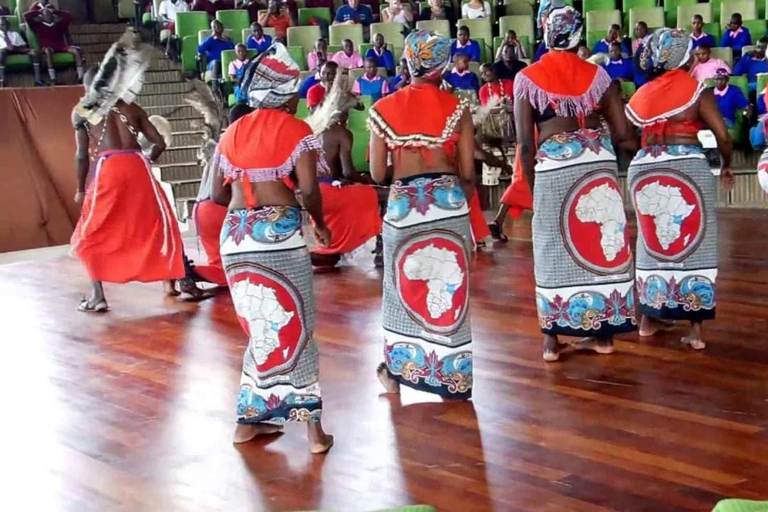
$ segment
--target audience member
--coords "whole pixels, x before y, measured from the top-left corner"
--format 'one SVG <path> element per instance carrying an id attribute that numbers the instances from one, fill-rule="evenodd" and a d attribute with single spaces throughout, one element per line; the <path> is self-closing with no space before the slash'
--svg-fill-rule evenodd
<path id="1" fill-rule="evenodd" d="M 444 73 L 443 78 L 444 83 L 448 85 L 451 91 L 474 91 L 476 94 L 480 88 L 479 78 L 469 68 L 470 61 L 468 55 L 464 54 L 456 54 L 453 59 L 454 65 L 453 69 Z"/>
<path id="2" fill-rule="evenodd" d="M 515 53 L 511 46 L 504 46 L 502 53 L 502 60 L 493 64 L 492 66 L 494 75 L 499 79 L 506 80 L 514 80 L 517 73 L 527 66 L 525 63 L 520 61 L 515 58 Z"/>
<path id="3" fill-rule="evenodd" d="M 411 84 L 411 77 L 410 72 L 408 68 L 407 61 L 404 57 L 400 61 L 399 70 L 399 74 L 390 80 L 390 91 L 395 92 Z"/>
<path id="4" fill-rule="evenodd" d="M 362 68 L 364 63 L 362 57 L 354 49 L 353 42 L 349 39 L 342 40 L 342 50 L 333 55 L 332 60 L 338 64 L 343 69 L 351 69 Z"/>
<path id="5" fill-rule="evenodd" d="M 191 7 L 191 11 L 206 12 L 210 18 L 215 17 L 216 7 L 211 0 L 193 0 Z"/>
<path id="6" fill-rule="evenodd" d="M 379 75 L 376 60 L 375 58 L 367 58 L 365 61 L 365 73 L 356 79 L 352 88 L 352 93 L 357 95 L 370 96 L 374 103 L 389 93 L 389 84 L 386 78 Z"/>
<path id="7" fill-rule="evenodd" d="M 234 49 L 235 46 L 232 40 L 224 34 L 224 25 L 218 20 L 212 20 L 211 25 L 212 35 L 208 36 L 197 48 L 198 54 L 204 56 L 206 60 L 206 70 L 211 73 L 211 78 L 215 80 L 221 78 L 221 55 L 223 51 Z"/>
<path id="8" fill-rule="evenodd" d="M 319 38 L 315 44 L 314 50 L 307 55 L 308 70 L 315 71 L 319 69 L 329 58 L 327 51 L 327 44 L 325 38 Z"/>
<path id="9" fill-rule="evenodd" d="M 258 17 L 259 11 L 267 9 L 266 5 L 262 3 L 258 0 L 241 0 L 238 5 L 236 9 L 242 9 L 248 11 L 249 15 L 249 21 L 254 22 L 258 21 Z"/>
<path id="10" fill-rule="evenodd" d="M 714 36 L 703 31 L 704 23 L 703 17 L 699 14 L 697 14 L 692 17 L 691 23 L 692 27 L 691 37 L 693 50 L 705 43 L 711 48 L 716 46 L 716 42 Z"/>
<path id="11" fill-rule="evenodd" d="M 47 2 L 42 10 L 30 10 L 24 14 L 25 21 L 36 37 L 41 51 L 45 55 L 50 79 L 54 84 L 56 80 L 56 73 L 53 63 L 53 53 L 70 53 L 75 57 L 78 81 L 82 81 L 84 73 L 85 59 L 82 51 L 78 46 L 73 46 L 69 29 L 73 17 L 67 12 L 56 9 L 52 4 Z"/>
<path id="12" fill-rule="evenodd" d="M 336 6 L 334 0 L 305 0 L 305 8 L 328 8 L 330 11 L 332 19 L 335 15 L 336 11 Z"/>
<path id="13" fill-rule="evenodd" d="M 592 55 L 591 51 L 588 46 L 584 43 L 580 43 L 578 47 L 577 54 L 581 60 L 588 60 L 591 56 Z"/>
<path id="14" fill-rule="evenodd" d="M 490 102 L 507 103 L 512 103 L 514 98 L 513 93 L 513 79 L 500 79 L 496 73 L 493 65 L 486 63 L 481 66 L 480 71 L 484 84 L 480 89 L 479 94 L 479 101 L 482 106 L 487 106 Z"/>
<path id="15" fill-rule="evenodd" d="M 11 15 L 11 11 L 10 10 L 7 6 L 1 5 L 0 6 L 0 16 L 9 16 Z"/>
<path id="16" fill-rule="evenodd" d="M 632 42 L 631 49 L 632 51 L 631 56 L 634 56 L 642 43 L 644 38 L 648 35 L 649 31 L 648 28 L 647 23 L 643 21 L 639 21 L 636 25 L 634 30 L 635 38 Z"/>
<path id="17" fill-rule="evenodd" d="M 592 53 L 601 53 L 610 54 L 610 45 L 615 42 L 621 44 L 621 53 L 625 56 L 629 56 L 633 53 L 631 47 L 626 40 L 622 38 L 621 31 L 621 27 L 617 24 L 613 24 L 609 29 L 606 38 L 603 39 L 595 44 L 592 50 Z"/>
<path id="18" fill-rule="evenodd" d="M 373 14 L 371 8 L 366 5 L 361 5 L 359 0 L 347 0 L 347 4 L 340 7 L 337 11 L 334 20 L 334 24 L 361 24 L 365 27 L 369 27 L 373 20 Z"/>
<path id="19" fill-rule="evenodd" d="M 719 69 L 725 69 L 730 73 L 731 69 L 725 62 L 720 59 L 711 57 L 711 49 L 707 43 L 702 43 L 695 49 L 694 60 L 690 72 L 693 77 L 700 82 L 704 82 L 708 79 L 714 78 Z"/>
<path id="20" fill-rule="evenodd" d="M 503 44 L 498 49 L 495 56 L 495 61 L 501 60 L 504 46 L 512 46 L 515 56 L 518 60 L 527 58 L 527 53 L 524 47 L 517 38 L 517 33 L 513 30 L 507 30 Z"/>
<path id="21" fill-rule="evenodd" d="M 720 42 L 720 47 L 728 47 L 732 48 L 735 62 L 741 57 L 742 48 L 752 44 L 751 34 L 747 28 L 742 26 L 742 17 L 740 13 L 735 13 L 730 17 L 730 22 L 725 31 Z"/>
<path id="22" fill-rule="evenodd" d="M 182 12 L 188 12 L 190 8 L 186 0 L 163 0 L 160 4 L 158 10 L 158 15 L 162 27 L 159 37 L 161 43 L 166 42 L 166 55 L 175 59 L 178 59 L 178 52 L 176 48 L 175 27 L 177 13 Z"/>
<path id="23" fill-rule="evenodd" d="M 490 18 L 492 14 L 490 3 L 488 1 L 478 0 L 470 0 L 462 5 L 462 18 L 469 19 Z"/>
<path id="24" fill-rule="evenodd" d="M 457 39 L 451 43 L 451 58 L 455 57 L 456 54 L 463 54 L 468 56 L 471 61 L 479 62 L 481 59 L 481 48 L 478 42 L 471 39 L 470 36 L 470 30 L 467 26 L 458 27 L 457 35 Z"/>
<path id="25" fill-rule="evenodd" d="M 382 22 L 396 22 L 401 23 L 408 29 L 412 29 L 414 19 L 412 11 L 403 7 L 401 0 L 389 0 L 388 7 L 384 7 L 381 11 Z"/>
<path id="26" fill-rule="evenodd" d="M 380 0 L 360 0 L 360 4 L 367 7 L 371 10 L 372 16 L 372 22 L 379 22 L 379 15 L 381 7 L 380 6 Z"/>
<path id="27" fill-rule="evenodd" d="M 321 104 L 324 99 L 326 94 L 332 87 L 338 72 L 338 63 L 331 61 L 326 61 L 322 66 L 319 72 L 320 80 L 307 91 L 307 104 L 308 108 L 311 112 Z"/>
<path id="28" fill-rule="evenodd" d="M 29 8 L 27 12 L 32 11 L 42 12 L 42 11 L 45 7 L 49 5 L 53 5 L 55 8 L 55 5 L 51 4 L 51 0 L 40 0 L 32 3 Z"/>
<path id="29" fill-rule="evenodd" d="M 268 11 L 260 16 L 259 23 L 264 27 L 274 28 L 277 38 L 287 41 L 287 28 L 294 26 L 292 16 L 288 8 L 285 7 L 282 0 L 269 0 Z"/>
<path id="30" fill-rule="evenodd" d="M 214 14 L 221 10 L 230 10 L 235 9 L 235 0 L 212 0 L 214 8 Z"/>
<path id="31" fill-rule="evenodd" d="M 228 74 L 234 86 L 234 93 L 236 97 L 239 96 L 240 84 L 241 83 L 246 69 L 249 63 L 247 48 L 244 44 L 240 43 L 235 46 L 236 58 L 229 65 Z"/>
<path id="32" fill-rule="evenodd" d="M 20 33 L 9 29 L 8 23 L 8 19 L 4 17 L 0 19 L 0 88 L 5 87 L 5 68 L 8 55 L 26 55 L 30 57 L 33 66 L 35 85 L 39 86 L 44 85 L 41 79 L 41 71 L 39 53 L 35 50 L 29 47 L 28 43 Z"/>
<path id="33" fill-rule="evenodd" d="M 536 62 L 542 58 L 549 51 L 544 42 L 542 42 L 537 48 L 535 53 L 534 55 L 533 62 Z"/>
<path id="34" fill-rule="evenodd" d="M 454 26 L 455 27 L 457 19 L 449 1 L 447 5 L 441 0 L 429 0 L 429 6 L 421 10 L 419 20 L 427 21 L 428 20 L 445 20 L 449 22 L 449 26 L 453 36 L 455 32 Z"/>
<path id="35" fill-rule="evenodd" d="M 299 95 L 300 99 L 306 99 L 308 92 L 312 87 L 320 82 L 320 71 L 319 71 L 307 77 L 301 85 L 299 91 Z M 330 60 L 326 62 L 331 62 Z"/>
<path id="36" fill-rule="evenodd" d="M 741 109 L 745 110 L 745 118 L 749 119 L 751 116 L 751 106 L 749 101 L 739 87 L 729 85 L 730 74 L 727 69 L 721 68 L 716 72 L 714 94 L 720 111 L 723 116 L 728 128 L 732 128 L 735 123 L 737 111 Z"/>
<path id="37" fill-rule="evenodd" d="M 742 57 L 735 66 L 733 73 L 735 76 L 747 75 L 750 93 L 755 92 L 757 87 L 757 75 L 763 73 L 768 73 L 768 58 L 766 58 L 766 50 L 768 47 L 768 38 L 762 37 L 757 43 L 755 50 L 744 55 Z"/>
<path id="38" fill-rule="evenodd" d="M 610 45 L 609 55 L 609 59 L 603 66 L 606 71 L 613 80 L 626 81 L 634 81 L 634 66 L 631 60 L 622 56 L 622 48 L 620 43 L 615 42 Z"/>
<path id="39" fill-rule="evenodd" d="M 395 64 L 394 57 L 391 51 L 387 48 L 383 34 L 378 33 L 374 37 L 373 47 L 366 52 L 365 58 L 367 59 L 371 58 L 375 60 L 377 67 L 385 68 L 389 76 L 395 75 Z"/>
<path id="40" fill-rule="evenodd" d="M 272 44 L 272 36 L 264 34 L 263 28 L 261 24 L 257 22 L 253 22 L 250 26 L 251 33 L 249 35 L 246 41 L 246 45 L 247 49 L 252 49 L 257 50 L 259 54 L 265 52 Z"/>

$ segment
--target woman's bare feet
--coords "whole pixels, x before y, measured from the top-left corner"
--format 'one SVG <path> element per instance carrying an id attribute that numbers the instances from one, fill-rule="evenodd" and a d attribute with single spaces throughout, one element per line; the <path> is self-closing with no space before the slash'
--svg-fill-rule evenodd
<path id="1" fill-rule="evenodd" d="M 599 354 L 606 355 L 614 352 L 613 340 L 610 338 L 586 337 L 572 343 L 571 346 L 578 351 L 593 351 Z"/>
<path id="2" fill-rule="evenodd" d="M 323 430 L 320 419 L 312 419 L 307 423 L 308 433 L 308 438 L 310 445 L 310 452 L 313 454 L 322 454 L 328 452 L 333 445 L 334 439 L 332 435 L 326 434 Z"/>
<path id="3" fill-rule="evenodd" d="M 387 393 L 395 394 L 399 394 L 400 390 L 400 383 L 390 377 L 387 368 L 386 363 L 381 363 L 378 368 L 376 372 L 379 380 L 386 390 Z"/>
<path id="4" fill-rule="evenodd" d="M 176 280 L 168 280 L 163 282 L 163 287 L 165 295 L 171 297 L 175 297 L 180 295 L 180 293 L 176 287 Z"/>
<path id="5" fill-rule="evenodd" d="M 281 432 L 284 426 L 264 423 L 257 423 L 255 424 L 238 424 L 235 431 L 233 442 L 235 444 L 241 444 L 252 440 L 258 436 L 263 435 L 267 435 Z"/>
<path id="6" fill-rule="evenodd" d="M 703 339 L 702 326 L 702 322 L 691 322 L 691 333 L 687 336 L 682 338 L 682 342 L 683 344 L 691 346 L 693 349 L 700 350 L 704 349 L 706 345 Z"/>
<path id="7" fill-rule="evenodd" d="M 553 335 L 545 334 L 544 338 L 543 349 L 543 357 L 544 361 L 549 362 L 554 362 L 559 359 L 558 346 L 558 340 L 557 336 Z"/>
<path id="8" fill-rule="evenodd" d="M 642 315 L 639 328 L 639 336 L 644 337 L 650 337 L 661 331 L 669 330 L 675 327 L 675 321 L 671 320 L 660 320 L 651 318 L 645 315 Z"/>

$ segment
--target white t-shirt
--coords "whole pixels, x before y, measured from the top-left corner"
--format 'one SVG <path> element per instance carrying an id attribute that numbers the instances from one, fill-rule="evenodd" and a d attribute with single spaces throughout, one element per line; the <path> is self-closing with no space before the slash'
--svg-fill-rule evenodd
<path id="1" fill-rule="evenodd" d="M 468 19 L 487 18 L 491 18 L 491 8 L 489 2 L 485 1 L 481 9 L 470 7 L 469 3 L 463 4 L 462 9 L 462 17 Z"/>
<path id="2" fill-rule="evenodd" d="M 176 14 L 179 12 L 189 12 L 189 6 L 185 0 L 178 0 L 175 4 L 168 0 L 163 0 L 159 7 L 158 13 L 164 20 L 167 19 L 175 23 L 176 19 Z"/>
<path id="3" fill-rule="evenodd" d="M 27 47 L 27 44 L 20 34 L 20 33 L 13 31 L 8 30 L 6 34 L 11 43 L 10 46 L 17 47 Z M 5 35 L 0 34 L 0 49 L 4 49 L 8 47 Z"/>

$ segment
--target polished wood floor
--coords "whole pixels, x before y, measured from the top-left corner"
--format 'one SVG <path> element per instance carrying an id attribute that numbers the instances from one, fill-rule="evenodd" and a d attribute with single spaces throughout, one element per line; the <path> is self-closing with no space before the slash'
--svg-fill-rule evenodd
<path id="1" fill-rule="evenodd" d="M 718 319 L 706 326 L 709 346 L 698 354 L 679 345 L 681 330 L 640 342 L 635 334 L 622 337 L 613 356 L 569 355 L 556 364 L 543 364 L 535 316 L 529 222 L 511 228 L 512 242 L 480 252 L 474 261 L 472 296 L 476 388 L 472 403 L 445 403 L 407 389 L 400 399 L 383 396 L 373 372 L 383 352 L 380 325 L 380 275 L 351 269 L 316 276 L 317 338 L 320 344 L 325 427 L 336 436 L 336 444 L 328 456 L 309 455 L 302 425 L 289 425 L 284 435 L 235 448 L 231 441 L 241 359 L 246 341 L 236 321 L 227 292 L 201 305 L 181 304 L 162 296 L 160 284 L 107 286 L 112 312 L 102 316 L 87 316 L 74 311 L 80 295 L 88 290 L 86 277 L 76 261 L 65 257 L 50 261 L 0 266 L 2 441 L 1 461 L 6 469 L 0 500 L 4 510 L 307 510 L 364 511 L 412 503 L 432 504 L 441 511 L 707 511 L 722 497 L 768 498 L 768 212 L 724 212 L 720 215 L 722 270 L 718 278 Z"/>

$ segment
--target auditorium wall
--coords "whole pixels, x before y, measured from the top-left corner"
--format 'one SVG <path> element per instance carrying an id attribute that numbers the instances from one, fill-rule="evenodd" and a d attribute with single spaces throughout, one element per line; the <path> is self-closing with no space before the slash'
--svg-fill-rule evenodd
<path id="1" fill-rule="evenodd" d="M 72 109 L 84 91 L 81 86 L 67 87 L 16 89 L 0 89 L 0 253 L 67 244 L 78 218 L 79 206 L 73 201 L 76 190 L 75 146 L 74 133 L 70 119 Z"/>

